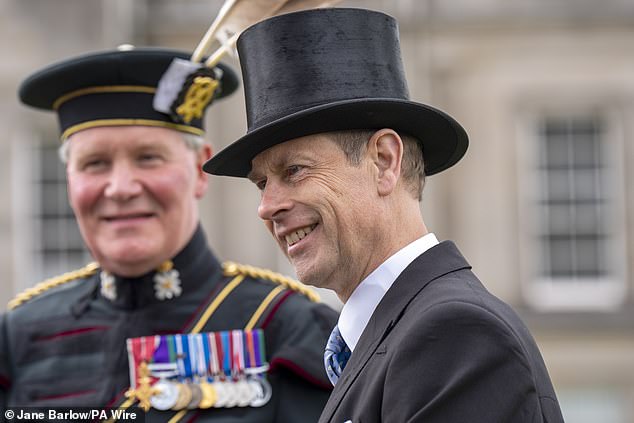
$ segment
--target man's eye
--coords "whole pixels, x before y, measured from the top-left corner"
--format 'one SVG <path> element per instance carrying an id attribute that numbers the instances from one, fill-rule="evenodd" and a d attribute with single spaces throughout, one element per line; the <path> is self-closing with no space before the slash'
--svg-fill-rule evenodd
<path id="1" fill-rule="evenodd" d="M 264 179 L 262 180 L 260 180 L 255 183 L 256 187 L 261 191 L 263 191 L 265 189 L 266 185 L 266 180 Z"/>
<path id="2" fill-rule="evenodd" d="M 143 154 L 139 155 L 139 161 L 144 162 L 148 162 L 161 159 L 160 158 L 160 156 L 156 154 L 149 153 Z"/>
<path id="3" fill-rule="evenodd" d="M 92 159 L 94 160 L 90 160 L 83 163 L 82 168 L 83 170 L 87 170 L 91 171 L 98 170 L 104 168 L 107 164 L 108 163 L 104 160 L 100 159 Z"/>
<path id="4" fill-rule="evenodd" d="M 286 170 L 286 173 L 288 177 L 292 176 L 298 173 L 302 168 L 301 166 L 297 165 L 290 165 L 292 166 L 288 166 Z"/>

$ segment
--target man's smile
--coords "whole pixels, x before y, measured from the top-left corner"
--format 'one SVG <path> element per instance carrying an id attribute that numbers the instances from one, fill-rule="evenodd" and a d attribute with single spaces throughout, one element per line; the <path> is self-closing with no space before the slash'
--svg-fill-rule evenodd
<path id="1" fill-rule="evenodd" d="M 304 238 L 313 231 L 317 224 L 312 224 L 314 225 L 307 226 L 296 230 L 285 236 L 284 238 L 288 246 L 292 246 Z"/>
<path id="2" fill-rule="evenodd" d="M 146 219 L 150 218 L 155 217 L 155 214 L 151 212 L 136 212 L 132 213 L 126 213 L 107 215 L 103 216 L 101 219 L 109 223 L 125 222 L 129 222 L 133 221 Z"/>

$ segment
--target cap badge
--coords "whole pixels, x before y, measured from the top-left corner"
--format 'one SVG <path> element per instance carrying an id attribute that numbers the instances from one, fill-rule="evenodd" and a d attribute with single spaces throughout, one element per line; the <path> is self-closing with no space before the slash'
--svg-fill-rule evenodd
<path id="1" fill-rule="evenodd" d="M 189 123 L 195 118 L 202 118 L 204 110 L 210 103 L 214 96 L 214 93 L 219 84 L 218 80 L 208 76 L 193 74 L 186 82 L 186 89 L 183 89 L 183 94 L 179 96 L 172 107 L 173 112 L 185 123 Z"/>

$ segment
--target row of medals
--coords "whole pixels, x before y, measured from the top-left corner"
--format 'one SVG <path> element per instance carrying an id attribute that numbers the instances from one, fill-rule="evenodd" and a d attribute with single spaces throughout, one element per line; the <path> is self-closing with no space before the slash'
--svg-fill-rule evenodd
<path id="1" fill-rule="evenodd" d="M 229 379 L 224 381 L 220 380 L 212 382 L 203 381 L 187 382 L 179 382 L 165 379 L 161 379 L 153 385 L 157 393 L 150 398 L 150 403 L 153 408 L 161 410 L 205 409 L 213 407 L 217 408 L 242 407 L 260 407 L 266 404 L 271 398 L 272 390 L 270 385 L 264 376 L 249 376 L 233 380 Z"/>

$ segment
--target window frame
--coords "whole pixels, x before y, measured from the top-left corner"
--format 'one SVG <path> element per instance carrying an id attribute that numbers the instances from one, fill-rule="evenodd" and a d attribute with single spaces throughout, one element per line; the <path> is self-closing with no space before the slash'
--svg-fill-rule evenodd
<path id="1" fill-rule="evenodd" d="M 540 105 L 523 108 L 517 127 L 518 154 L 517 179 L 518 183 L 519 243 L 522 294 L 527 304 L 538 311 L 599 311 L 610 312 L 618 310 L 627 300 L 627 273 L 624 156 L 624 123 L 616 107 L 603 104 L 590 104 L 580 101 L 575 103 Z M 600 188 L 613 187 L 606 195 L 606 219 L 608 226 L 605 232 L 608 236 L 606 258 L 607 278 L 554 278 L 541 276 L 540 250 L 542 243 L 539 238 L 540 234 L 547 233 L 541 226 L 539 211 L 541 176 L 539 165 L 541 123 L 547 119 L 581 119 L 585 117 L 595 117 L 602 125 L 602 151 L 604 155 L 604 169 L 602 177 L 605 181 Z"/>
<path id="2" fill-rule="evenodd" d="M 13 139 L 12 155 L 13 205 L 12 211 L 14 228 L 13 245 L 15 269 L 14 291 L 19 292 L 43 280 L 83 266 L 91 260 L 90 255 L 82 240 L 79 246 L 72 242 L 54 249 L 56 255 L 63 255 L 65 249 L 71 252 L 54 266 L 48 265 L 47 249 L 36 247 L 44 238 L 43 231 L 45 225 L 51 225 L 50 221 L 57 221 L 56 233 L 67 232 L 69 223 L 78 225 L 72 212 L 54 217 L 47 216 L 43 210 L 41 188 L 44 178 L 42 164 L 44 146 L 54 149 L 56 160 L 58 138 L 56 129 L 25 130 Z M 78 260 L 71 257 L 81 245 L 83 252 Z M 57 195 L 57 200 L 68 204 L 67 196 Z M 56 180 L 57 184 L 66 186 L 65 177 Z M 62 166 L 61 161 L 57 161 Z"/>

